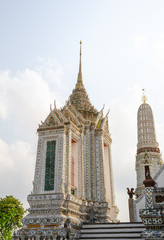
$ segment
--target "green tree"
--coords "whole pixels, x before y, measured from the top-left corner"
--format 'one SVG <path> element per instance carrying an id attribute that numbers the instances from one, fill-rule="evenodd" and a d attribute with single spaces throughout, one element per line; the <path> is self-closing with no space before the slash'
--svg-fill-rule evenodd
<path id="1" fill-rule="evenodd" d="M 21 223 L 21 219 L 22 219 L 25 212 L 26 212 L 23 207 L 21 202 L 17 199 L 12 196 L 7 196 L 4 198 L 0 198 L 0 239 L 3 240 L 8 240 L 12 239 L 12 230 L 18 228 L 22 226 Z"/>

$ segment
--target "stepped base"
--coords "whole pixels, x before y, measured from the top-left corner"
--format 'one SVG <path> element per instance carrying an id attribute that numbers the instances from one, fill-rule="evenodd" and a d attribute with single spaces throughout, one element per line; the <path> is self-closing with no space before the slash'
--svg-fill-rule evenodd
<path id="1" fill-rule="evenodd" d="M 81 231 L 81 235 L 80 240 L 91 240 L 89 239 L 96 240 L 100 239 L 103 240 L 108 239 L 112 240 L 117 239 L 131 240 L 138 239 L 142 239 L 141 234 L 145 229 L 145 226 L 141 223 L 129 223 L 124 222 L 126 223 L 117 223 L 97 224 L 84 224 L 82 227 Z"/>

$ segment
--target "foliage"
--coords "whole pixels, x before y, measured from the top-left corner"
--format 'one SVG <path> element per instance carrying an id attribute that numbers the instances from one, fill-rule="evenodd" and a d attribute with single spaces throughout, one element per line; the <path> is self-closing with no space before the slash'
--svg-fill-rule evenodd
<path id="1" fill-rule="evenodd" d="M 4 198 L 0 198 L 0 239 L 3 240 L 8 240 L 12 239 L 12 230 L 17 228 L 21 227 L 21 219 L 22 219 L 25 212 L 26 212 L 23 207 L 21 202 L 17 199 L 12 196 L 7 196 Z"/>

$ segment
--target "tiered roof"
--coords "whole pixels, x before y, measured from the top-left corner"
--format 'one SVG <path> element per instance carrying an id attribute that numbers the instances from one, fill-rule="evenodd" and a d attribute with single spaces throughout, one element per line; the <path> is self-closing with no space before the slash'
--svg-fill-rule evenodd
<path id="1" fill-rule="evenodd" d="M 97 111 L 91 103 L 83 83 L 82 77 L 81 56 L 82 55 L 81 50 L 81 45 L 82 43 L 80 41 L 80 54 L 79 71 L 76 85 L 68 99 L 68 100 L 65 106 L 61 109 L 60 110 L 56 108 L 56 105 L 54 108 L 50 113 L 46 119 L 45 122 L 40 125 L 38 131 L 43 131 L 47 129 L 58 128 L 62 127 L 64 125 L 69 122 L 73 123 L 74 125 L 78 127 L 82 125 L 93 125 L 98 129 L 102 129 L 106 131 L 104 132 L 108 132 L 108 119 L 107 117 L 108 113 L 104 118 L 103 116 L 103 112 L 104 106 L 100 112 Z"/>
<path id="2" fill-rule="evenodd" d="M 85 89 L 82 78 L 81 58 L 82 53 L 81 52 L 81 45 L 82 43 L 80 41 L 80 54 L 79 71 L 77 81 L 77 82 L 74 89 L 73 89 L 72 93 L 69 98 L 69 102 L 80 112 L 85 119 L 93 120 L 91 119 L 98 113 L 97 111 L 91 103 L 89 99 L 88 95 Z"/>

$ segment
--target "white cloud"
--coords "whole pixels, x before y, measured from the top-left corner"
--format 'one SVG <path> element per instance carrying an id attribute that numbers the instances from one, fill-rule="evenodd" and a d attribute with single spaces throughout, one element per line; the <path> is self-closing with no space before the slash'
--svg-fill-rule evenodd
<path id="1" fill-rule="evenodd" d="M 14 76 L 8 71 L 1 71 L 0 74 L 0 119 L 12 121 L 17 132 L 21 132 L 21 130 L 27 133 L 36 131 L 37 125 L 40 121 L 45 119 L 49 112 L 50 103 L 54 103 L 54 99 L 57 99 L 57 105 L 60 106 L 62 101 L 62 93 L 59 97 L 59 91 L 65 87 L 61 84 L 62 68 L 53 61 L 49 60 L 45 65 L 44 61 L 40 68 L 33 70 L 27 69 L 21 72 L 17 72 Z M 53 82 L 55 88 L 52 92 L 50 81 L 54 81 Z"/>
<path id="2" fill-rule="evenodd" d="M 26 207 L 27 205 L 26 200 L 27 194 L 29 194 L 32 189 L 32 182 L 34 171 L 35 158 L 33 150 L 30 144 L 22 141 L 17 141 L 13 144 L 9 144 L 3 140 L 1 138 L 0 141 L 0 151 L 1 155 L 0 160 L 0 189 L 1 197 L 8 195 L 12 195 L 18 198 L 23 202 Z"/>
<path id="3" fill-rule="evenodd" d="M 0 140 L 0 151 L 1 155 L 0 160 L 0 175 L 5 171 L 9 170 L 8 169 L 13 167 L 14 163 L 12 158 L 9 152 L 9 147 L 7 143 L 1 139 Z"/>
<path id="4" fill-rule="evenodd" d="M 7 71 L 2 71 L 4 72 L 0 72 L 0 118 L 5 119 L 7 118 L 8 106 L 8 92 L 6 88 L 6 82 L 9 82 L 9 72 Z"/>

